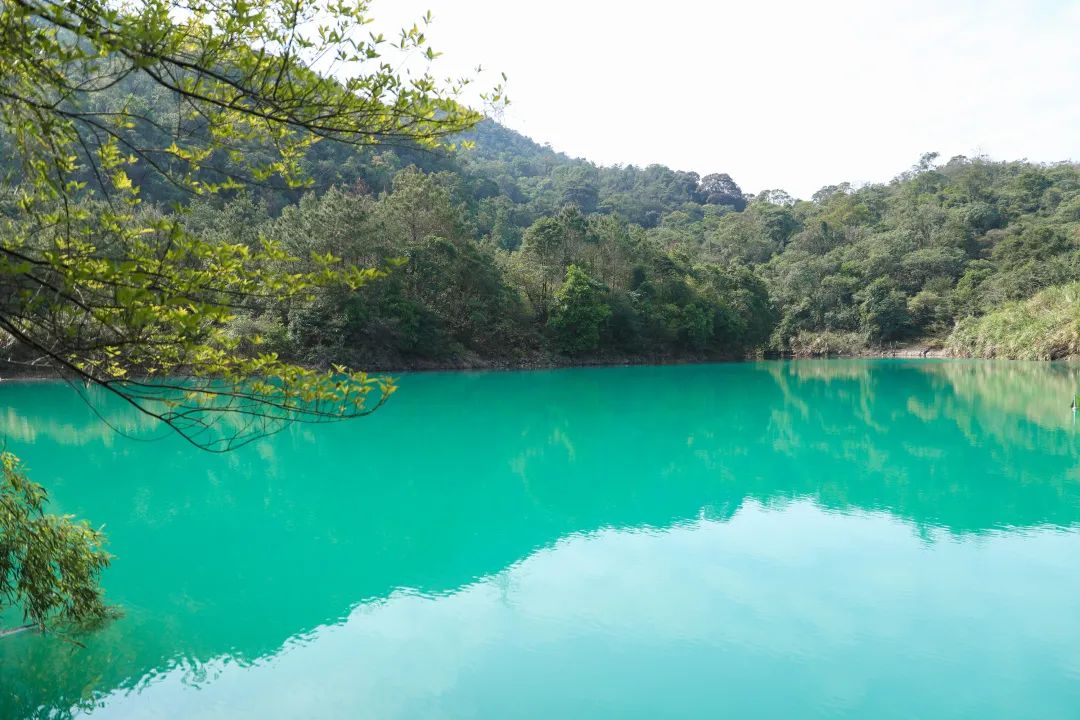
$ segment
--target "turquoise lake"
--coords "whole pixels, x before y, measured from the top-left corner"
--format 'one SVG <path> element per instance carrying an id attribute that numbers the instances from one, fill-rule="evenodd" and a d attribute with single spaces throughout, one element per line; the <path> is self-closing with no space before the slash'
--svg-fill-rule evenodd
<path id="1" fill-rule="evenodd" d="M 205 454 L 117 403 L 95 394 L 97 411 L 124 434 L 108 429 L 71 388 L 59 383 L 0 382 L 0 434 L 51 494 L 53 508 L 105 526 L 115 558 L 103 584 L 125 616 L 82 640 L 85 648 L 28 632 L 0 639 L 0 717 L 162 718 L 1077 718 L 1080 714 L 1080 425 L 1068 406 L 1080 383 L 1076 366 L 965 361 L 834 360 L 516 372 L 406 374 L 390 403 L 370 417 L 339 424 L 291 428 L 227 455 Z"/>

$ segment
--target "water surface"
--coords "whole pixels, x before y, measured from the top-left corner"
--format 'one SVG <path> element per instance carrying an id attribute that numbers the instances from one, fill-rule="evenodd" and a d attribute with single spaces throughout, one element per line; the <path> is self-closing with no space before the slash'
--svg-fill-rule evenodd
<path id="1" fill-rule="evenodd" d="M 225 456 L 202 453 L 117 404 L 97 396 L 97 411 L 123 434 L 110 430 L 63 384 L 0 382 L 0 433 L 50 490 L 56 508 L 105 525 L 116 558 L 103 583 L 126 615 L 78 647 L 29 633 L 0 640 L 0 718 L 73 715 L 106 718 L 643 718 L 678 717 L 1075 718 L 1080 702 L 1080 488 L 1076 422 L 1067 405 L 1080 384 L 1076 369 L 1055 365 L 946 361 L 822 361 L 405 376 L 398 396 L 371 418 L 328 426 L 299 426 Z"/>

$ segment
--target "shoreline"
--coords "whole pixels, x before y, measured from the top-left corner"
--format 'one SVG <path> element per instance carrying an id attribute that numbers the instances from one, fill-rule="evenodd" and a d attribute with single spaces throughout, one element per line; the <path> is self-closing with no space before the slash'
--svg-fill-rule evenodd
<path id="1" fill-rule="evenodd" d="M 571 358 L 547 355 L 540 355 L 517 359 L 500 359 L 469 357 L 446 360 L 427 360 L 404 363 L 372 363 L 362 366 L 367 373 L 390 375 L 408 373 L 468 371 L 522 371 L 579 368 L 627 367 L 638 366 L 664 366 L 781 360 L 875 359 L 899 358 L 906 359 L 965 359 L 944 349 L 924 346 L 907 346 L 893 349 L 868 349 L 855 353 L 804 354 L 770 353 L 755 356 L 725 355 L 646 356 L 611 356 L 584 358 Z M 58 373 L 40 369 L 29 371 L 22 367 L 9 365 L 0 361 L 0 382 L 42 382 L 62 379 Z"/>

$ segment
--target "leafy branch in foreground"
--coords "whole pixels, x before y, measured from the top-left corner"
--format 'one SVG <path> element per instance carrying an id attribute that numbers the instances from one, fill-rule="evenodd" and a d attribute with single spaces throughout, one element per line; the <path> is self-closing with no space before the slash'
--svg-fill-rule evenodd
<path id="1" fill-rule="evenodd" d="M 272 353 L 242 354 L 225 326 L 237 313 L 261 302 L 304 303 L 317 288 L 340 286 L 354 291 L 384 271 L 349 267 L 331 254 L 296 259 L 273 241 L 209 243 L 186 232 L 180 221 L 140 208 L 140 178 L 157 175 L 197 196 L 276 178 L 292 187 L 306 184 L 299 164 L 307 149 L 322 139 L 361 145 L 392 142 L 431 146 L 477 122 L 481 115 L 458 102 L 470 78 L 437 82 L 428 72 L 414 74 L 396 69 L 412 57 L 430 61 L 437 56 L 419 25 L 403 30 L 395 41 L 362 29 L 371 23 L 367 2 L 311 2 L 307 0 L 227 0 L 223 2 L 146 0 L 122 4 L 98 0 L 14 0 L 0 9 L 0 130 L 24 165 L 25 180 L 9 190 L 0 242 L 0 329 L 67 376 L 98 384 L 169 424 L 197 445 L 214 450 L 229 450 L 294 420 L 323 421 L 370 413 L 373 389 L 382 403 L 394 384 L 339 367 L 320 372 L 284 362 Z M 117 98 L 112 88 L 135 82 L 150 83 L 173 108 L 168 114 L 142 112 L 134 98 L 102 105 L 100 97 Z M 484 99 L 502 102 L 498 87 Z"/>
<path id="2" fill-rule="evenodd" d="M 400 142 L 430 148 L 479 121 L 480 114 L 459 102 L 470 79 L 438 81 L 428 73 L 399 70 L 437 58 L 419 24 L 403 30 L 395 40 L 364 30 L 371 22 L 367 0 L 10 0 L 0 5 L 0 144 L 21 166 L 21 182 L 5 187 L 0 209 L 0 340 L 14 339 L 23 355 L 71 380 L 100 385 L 207 450 L 226 451 L 284 427 L 290 421 L 333 421 L 370 413 L 394 391 L 393 381 L 340 367 L 318 370 L 289 363 L 272 353 L 245 353 L 226 325 L 241 312 L 257 312 L 265 303 L 307 303 L 317 288 L 338 287 L 354 290 L 385 273 L 379 268 L 352 268 L 330 253 L 296 258 L 272 240 L 208 242 L 185 231 L 182 221 L 141 205 L 140 189 L 149 182 L 166 182 L 191 195 L 209 195 L 275 179 L 291 188 L 308 184 L 299 164 L 309 148 L 324 140 L 359 145 Z M 86 618 L 103 609 L 94 580 L 105 563 L 100 536 L 41 512 L 44 493 L 23 477 L 13 456 L 5 456 L 5 477 L 17 497 L 0 530 L 27 545 L 5 565 L 3 604 L 15 601 L 40 626 L 54 609 Z M 168 113 L 148 112 L 133 90 L 149 87 Z M 57 537 L 20 530 L 30 517 Z M 52 584 L 40 580 L 45 566 L 59 573 Z M 504 99 L 498 87 L 483 99 L 496 104 Z"/>
<path id="3" fill-rule="evenodd" d="M 57 624 L 70 625 L 95 620 L 108 614 L 97 580 L 101 571 L 109 565 L 111 557 L 104 549 L 104 536 L 84 522 L 76 522 L 69 516 L 57 516 L 42 512 L 47 497 L 44 489 L 27 478 L 18 460 L 10 453 L 0 453 L 0 605 L 22 607 L 24 621 L 41 629 Z"/>
<path id="4" fill-rule="evenodd" d="M 0 257 L 0 274 L 5 280 L 0 298 L 0 327 L 24 346 L 33 348 L 66 376 L 101 385 L 141 411 L 156 416 L 201 448 L 226 451 L 280 428 L 289 420 L 320 421 L 353 417 L 372 411 L 366 400 L 375 389 L 380 404 L 394 389 L 392 381 L 339 367 L 323 371 L 291 365 L 271 353 L 243 354 L 227 325 L 237 312 L 261 297 L 302 304 L 315 288 L 336 284 L 355 289 L 385 272 L 342 265 L 331 255 L 313 257 L 302 270 L 290 271 L 297 260 L 269 239 L 254 248 L 242 244 L 208 243 L 188 234 L 175 219 L 120 214 L 107 206 L 81 203 L 50 211 L 0 219 L 5 245 Z"/>

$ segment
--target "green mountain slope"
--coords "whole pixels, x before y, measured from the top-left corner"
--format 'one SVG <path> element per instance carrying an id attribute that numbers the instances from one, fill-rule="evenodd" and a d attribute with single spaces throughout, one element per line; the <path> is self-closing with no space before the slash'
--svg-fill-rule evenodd
<path id="1" fill-rule="evenodd" d="M 487 119 L 445 151 L 383 146 L 361 149 L 328 143 L 315 144 L 305 164 L 312 186 L 298 189 L 257 183 L 246 194 L 195 199 L 170 185 L 145 165 L 132 169 L 146 212 L 173 212 L 182 205 L 189 225 L 211 241 L 257 242 L 260 235 L 284 238 L 297 257 L 329 252 L 364 265 L 390 265 L 389 277 L 354 293 L 326 294 L 303 306 L 253 306 L 241 310 L 235 332 L 284 354 L 321 366 L 335 361 L 380 367 L 663 358 L 737 357 L 756 352 L 837 349 L 857 350 L 946 338 L 959 326 L 952 346 L 977 354 L 1000 354 L 972 338 L 980 318 L 1051 287 L 1080 281 L 1080 166 L 1072 162 L 1049 165 L 960 157 L 942 163 L 932 154 L 888 182 L 855 188 L 846 183 L 824 187 L 809 200 L 796 200 L 779 190 L 748 197 L 726 173 L 700 175 L 656 165 L 603 167 L 562 154 Z M 167 128 L 169 103 L 160 90 L 131 82 L 100 101 L 133 103 Z M 1021 342 L 1038 348 L 1038 340 L 1005 322 L 994 348 Z M 212 158 L 205 173 L 230 173 L 229 158 Z M 132 143 L 154 128 L 132 128 Z M 9 183 L 18 183 L 17 167 L 8 165 Z"/>

